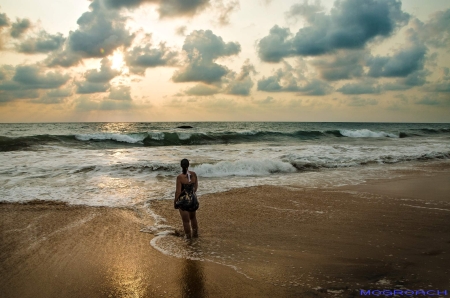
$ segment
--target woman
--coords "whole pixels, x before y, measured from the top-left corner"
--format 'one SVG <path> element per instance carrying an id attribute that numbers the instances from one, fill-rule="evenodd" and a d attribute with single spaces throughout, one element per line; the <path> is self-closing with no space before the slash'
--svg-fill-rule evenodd
<path id="1" fill-rule="evenodd" d="M 198 181 L 196 173 L 188 170 L 189 165 L 189 161 L 186 159 L 181 160 L 182 173 L 177 176 L 176 183 L 176 189 L 174 205 L 175 209 L 179 209 L 180 214 L 182 219 L 185 233 L 187 239 L 191 239 L 191 226 L 192 228 L 192 237 L 198 237 L 198 226 L 196 216 L 196 211 L 198 208 L 198 202 L 196 197 L 196 193 L 198 186 Z"/>

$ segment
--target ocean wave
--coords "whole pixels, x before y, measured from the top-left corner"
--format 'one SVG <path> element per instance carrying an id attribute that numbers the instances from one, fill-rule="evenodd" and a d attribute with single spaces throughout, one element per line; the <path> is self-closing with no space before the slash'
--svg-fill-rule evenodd
<path id="1" fill-rule="evenodd" d="M 405 129 L 397 132 L 378 130 L 371 130 L 367 128 L 357 129 L 311 130 L 284 131 L 262 130 L 242 130 L 217 132 L 209 131 L 192 131 L 188 132 L 182 131 L 150 131 L 127 133 L 109 133 L 103 132 L 83 134 L 65 135 L 43 135 L 14 137 L 0 136 L 0 151 L 4 151 L 25 150 L 34 145 L 41 145 L 51 143 L 55 143 L 66 147 L 81 145 L 82 148 L 114 148 L 124 146 L 173 146 L 196 145 L 235 144 L 244 143 L 298 141 L 324 140 L 336 138 L 370 138 L 374 139 L 379 138 L 390 139 L 424 137 L 431 136 L 436 137 L 445 136 L 450 133 L 450 129 L 445 128 L 437 129 L 425 128 Z"/>
<path id="2" fill-rule="evenodd" d="M 361 152 L 355 152 L 347 155 L 339 154 L 334 158 L 325 155 L 309 156 L 299 156 L 295 154 L 291 154 L 285 157 L 293 167 L 300 171 L 306 171 L 315 170 L 323 168 L 341 168 L 367 165 L 374 164 L 392 164 L 413 161 L 424 161 L 442 159 L 450 159 L 450 151 L 443 152 L 431 151 L 433 152 L 424 153 L 420 152 L 414 153 L 388 154 L 361 154 Z"/>
<path id="3" fill-rule="evenodd" d="M 263 160 L 249 159 L 248 160 L 228 161 L 223 161 L 213 164 L 203 164 L 193 167 L 194 171 L 199 175 L 205 177 L 215 177 L 238 176 L 262 176 L 274 173 L 291 173 L 296 171 L 292 164 L 278 160 L 271 160 L 267 159 Z"/>
<path id="4" fill-rule="evenodd" d="M 389 133 L 382 131 L 372 131 L 368 129 L 362 129 L 358 130 L 339 130 L 342 135 L 346 137 L 357 138 L 381 138 L 385 137 L 394 138 L 399 138 L 398 134 Z"/>
<path id="5" fill-rule="evenodd" d="M 119 142 L 129 143 L 133 144 L 135 143 L 142 142 L 149 135 L 143 134 L 127 134 L 107 133 L 98 133 L 94 134 L 83 134 L 75 135 L 75 139 L 82 141 L 87 141 L 91 140 L 96 141 L 111 140 Z"/>

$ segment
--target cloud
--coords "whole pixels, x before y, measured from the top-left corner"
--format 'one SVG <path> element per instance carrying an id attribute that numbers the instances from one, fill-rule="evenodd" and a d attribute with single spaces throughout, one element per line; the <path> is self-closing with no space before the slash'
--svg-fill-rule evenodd
<path id="1" fill-rule="evenodd" d="M 31 37 L 25 40 L 21 43 L 17 45 L 17 51 L 28 54 L 41 53 L 46 53 L 54 51 L 60 49 L 64 43 L 65 39 L 61 33 L 53 35 L 50 34 L 45 31 L 41 31 L 36 37 Z"/>
<path id="2" fill-rule="evenodd" d="M 233 73 L 231 76 L 232 78 L 225 89 L 225 93 L 235 95 L 248 96 L 252 87 L 253 87 L 254 83 L 251 78 L 251 73 L 255 74 L 256 70 L 249 60 L 246 60 L 241 68 L 241 72 L 237 75 Z"/>
<path id="3" fill-rule="evenodd" d="M 312 61 L 312 65 L 313 65 L 319 70 L 322 79 L 329 81 L 333 81 L 356 78 L 360 77 L 364 74 L 363 68 L 364 56 L 364 52 L 360 51 L 351 51 L 347 52 L 341 52 L 334 56 L 328 57 L 320 60 L 316 60 Z"/>
<path id="4" fill-rule="evenodd" d="M 19 90 L 21 89 L 4 91 L 5 90 L 0 89 L 0 103 L 3 103 L 13 101 L 19 99 L 34 99 L 38 98 L 41 94 L 37 90 L 33 89 L 29 90 Z"/>
<path id="5" fill-rule="evenodd" d="M 445 93 L 450 93 L 450 76 L 449 74 L 450 72 L 448 67 L 444 67 L 440 69 L 442 70 L 441 76 L 438 80 L 431 84 L 429 84 L 424 88 L 425 90 L 430 92 Z"/>
<path id="6" fill-rule="evenodd" d="M 332 90 L 332 87 L 326 82 L 316 79 L 307 79 L 301 70 L 296 70 L 286 62 L 284 62 L 284 69 L 278 69 L 274 75 L 268 77 L 264 77 L 257 82 L 257 88 L 259 91 L 274 92 L 297 92 L 306 95 L 317 96 L 329 94 Z"/>
<path id="7" fill-rule="evenodd" d="M 272 97 L 271 96 L 267 96 L 265 99 L 259 100 L 253 100 L 254 103 L 259 104 L 267 105 L 268 104 L 272 104 L 276 102 L 276 100 Z"/>
<path id="8" fill-rule="evenodd" d="M 407 77 L 413 73 L 424 68 L 425 56 L 427 49 L 424 45 L 414 40 L 408 48 L 397 51 L 393 56 L 372 56 L 368 58 L 366 64 L 369 68 L 368 76 L 377 78 L 378 77 Z"/>
<path id="9" fill-rule="evenodd" d="M 374 99 L 366 99 L 358 97 L 354 97 L 348 100 L 348 106 L 353 106 L 360 107 L 372 105 L 377 105 L 378 103 L 378 101 Z"/>
<path id="10" fill-rule="evenodd" d="M 117 100 L 130 101 L 132 100 L 130 92 L 130 86 L 120 86 L 116 87 L 112 87 L 109 94 L 108 98 L 110 99 Z"/>
<path id="11" fill-rule="evenodd" d="M 84 76 L 85 80 L 81 82 L 76 82 L 78 94 L 85 94 L 102 92 L 106 92 L 110 86 L 109 82 L 115 77 L 120 74 L 120 71 L 112 69 L 112 62 L 106 58 L 102 58 L 100 70 L 94 69 L 89 70 L 85 72 Z"/>
<path id="12" fill-rule="evenodd" d="M 235 11 L 239 10 L 240 6 L 239 1 L 230 1 L 224 5 L 223 1 L 218 1 L 217 4 L 217 8 L 219 11 L 219 15 L 217 19 L 219 24 L 223 26 L 229 24 L 230 22 L 230 14 L 234 12 Z"/>
<path id="13" fill-rule="evenodd" d="M 105 4 L 110 8 L 136 8 L 145 3 L 151 3 L 159 5 L 158 11 L 160 15 L 160 18 L 172 17 L 185 16 L 192 16 L 201 11 L 209 5 L 209 0 L 105 0 Z"/>
<path id="14" fill-rule="evenodd" d="M 114 50 L 120 47 L 129 47 L 134 38 L 134 34 L 131 34 L 126 28 L 126 18 L 120 15 L 118 11 L 114 10 L 110 10 L 105 7 L 102 0 L 94 0 L 89 6 L 91 11 L 83 13 L 81 17 L 77 20 L 78 29 L 70 32 L 63 50 L 50 55 L 47 60 L 48 66 L 58 66 L 69 67 L 78 64 L 82 58 L 98 58 L 105 57 L 112 54 Z"/>
<path id="15" fill-rule="evenodd" d="M 6 102 L 18 99 L 34 99 L 39 98 L 41 94 L 41 90 L 50 89 L 56 89 L 66 84 L 70 78 L 70 76 L 61 72 L 46 72 L 44 68 L 40 65 L 20 65 L 16 66 L 6 65 L 2 65 L 0 68 L 0 102 Z"/>
<path id="16" fill-rule="evenodd" d="M 431 72 L 424 68 L 426 59 L 427 47 L 420 40 L 416 31 L 411 29 L 407 30 L 408 38 L 408 44 L 406 48 L 398 50 L 391 56 L 368 56 L 366 59 L 366 65 L 369 69 L 367 76 L 375 78 L 385 77 L 386 78 L 396 78 L 398 79 L 394 82 L 385 83 L 383 87 L 386 90 L 405 90 L 417 86 L 422 86 L 427 82 L 426 79 Z"/>
<path id="17" fill-rule="evenodd" d="M 77 82 L 76 85 L 77 85 L 77 89 L 76 93 L 79 94 L 89 94 L 102 92 L 106 92 L 110 88 L 110 84 L 108 83 L 93 83 L 89 82 L 85 81 L 87 82 Z"/>
<path id="18" fill-rule="evenodd" d="M 406 24 L 409 19 L 409 15 L 401 11 L 401 2 L 394 0 L 344 0 L 335 2 L 334 6 L 329 15 L 324 13 L 315 5 L 310 5 L 306 3 L 292 7 L 288 14 L 290 17 L 301 16 L 310 24 L 302 28 L 291 39 L 289 29 L 275 26 L 271 29 L 269 35 L 261 39 L 258 44 L 258 52 L 261 59 L 267 62 L 279 62 L 282 58 L 292 56 L 316 56 L 333 52 L 339 49 L 362 49 L 369 42 L 378 37 L 388 37 L 398 28 Z"/>
<path id="19" fill-rule="evenodd" d="M 181 27 L 177 27 L 175 31 L 175 33 L 176 35 L 185 36 L 185 32 L 187 29 L 187 27 L 185 26 L 179 26 Z"/>
<path id="20" fill-rule="evenodd" d="M 160 2 L 159 13 L 161 18 L 183 16 L 192 16 L 201 11 L 209 5 L 209 0 L 161 0 Z"/>
<path id="21" fill-rule="evenodd" d="M 190 59 L 195 58 L 199 54 L 203 60 L 211 61 L 217 58 L 227 56 L 235 55 L 240 52 L 241 48 L 240 44 L 235 42 L 231 42 L 225 43 L 221 37 L 216 35 L 210 30 L 196 30 L 186 37 L 186 38 L 182 49 L 187 52 Z"/>
<path id="22" fill-rule="evenodd" d="M 428 96 L 424 96 L 422 99 L 415 101 L 415 104 L 421 105 L 434 106 L 440 105 L 443 103 L 436 98 L 432 98 Z"/>
<path id="23" fill-rule="evenodd" d="M 293 51 L 292 46 L 290 41 L 287 41 L 288 36 L 291 34 L 289 28 L 282 28 L 276 25 L 270 29 L 269 35 L 261 39 L 258 44 L 258 52 L 259 56 L 263 61 L 268 62 L 279 62 L 282 58 L 293 55 Z"/>
<path id="24" fill-rule="evenodd" d="M 61 72 L 50 72 L 44 73 L 43 69 L 36 65 L 20 65 L 15 67 L 15 73 L 10 82 L 14 85 L 14 88 L 21 89 L 48 89 L 57 88 L 65 84 L 70 78 L 70 76 L 66 74 L 62 74 Z M 0 84 L 0 90 L 2 87 Z"/>
<path id="25" fill-rule="evenodd" d="M 43 95 L 43 96 L 38 99 L 31 100 L 32 103 L 45 104 L 58 104 L 64 102 L 69 97 L 73 94 L 72 89 L 70 88 L 65 88 L 63 89 L 56 89 L 50 90 Z"/>
<path id="26" fill-rule="evenodd" d="M 226 75 L 229 71 L 227 68 L 212 62 L 208 62 L 193 60 L 179 71 L 175 72 L 172 78 L 174 82 L 178 83 L 181 82 L 203 82 L 209 84 L 215 83 L 220 81 L 224 75 Z"/>
<path id="27" fill-rule="evenodd" d="M 100 100 L 84 95 L 82 95 L 74 101 L 75 110 L 85 112 L 99 110 L 103 110 L 107 111 L 112 110 L 128 110 L 134 108 L 135 106 L 132 101 L 128 100 L 122 100 L 106 99 Z"/>
<path id="28" fill-rule="evenodd" d="M 200 83 L 202 84 L 198 84 L 193 87 L 189 89 L 185 92 L 186 95 L 195 96 L 207 96 L 216 94 L 220 92 L 220 89 L 214 86 L 212 86 L 204 84 Z"/>
<path id="29" fill-rule="evenodd" d="M 291 6 L 289 11 L 285 14 L 287 18 L 292 18 L 296 19 L 300 16 L 306 18 L 310 23 L 314 21 L 313 19 L 315 15 L 319 13 L 324 11 L 324 7 L 321 5 L 319 0 L 315 0 L 314 4 L 310 5 L 308 0 L 306 0 L 301 4 L 295 4 Z"/>
<path id="30" fill-rule="evenodd" d="M 12 24 L 10 35 L 14 38 L 20 38 L 30 27 L 31 29 L 31 23 L 29 19 L 21 19 L 17 18 L 15 23 Z"/>
<path id="31" fill-rule="evenodd" d="M 129 67 L 130 71 L 135 74 L 144 75 L 147 68 L 162 66 L 174 66 L 178 62 L 176 58 L 178 54 L 176 51 L 172 51 L 166 47 L 164 43 L 160 43 L 159 47 L 152 47 L 152 43 L 148 43 L 144 46 L 137 46 L 132 49 L 126 53 L 124 59 Z"/>
<path id="32" fill-rule="evenodd" d="M 336 90 L 344 94 L 350 95 L 365 94 L 377 94 L 381 92 L 381 88 L 379 85 L 375 86 L 373 82 L 369 82 L 365 81 L 367 82 L 362 82 L 352 83 L 346 84 L 340 88 Z"/>
<path id="33" fill-rule="evenodd" d="M 7 27 L 11 26 L 10 25 L 10 21 L 9 19 L 5 13 L 0 13 L 0 28 Z"/>
<path id="34" fill-rule="evenodd" d="M 174 73 L 172 80 L 175 82 L 202 82 L 209 84 L 220 82 L 222 78 L 229 72 L 228 68 L 215 63 L 214 60 L 220 57 L 235 55 L 239 53 L 241 48 L 239 43 L 231 42 L 225 43 L 221 37 L 213 34 L 211 30 L 196 30 L 186 37 L 183 48 L 187 55 L 187 62 L 184 67 Z"/>
<path id="35" fill-rule="evenodd" d="M 450 8 L 445 11 L 439 11 L 432 14 L 428 22 L 424 23 L 417 19 L 416 18 L 413 20 L 413 24 L 417 31 L 421 39 L 429 45 L 433 46 L 437 48 L 450 48 Z"/>

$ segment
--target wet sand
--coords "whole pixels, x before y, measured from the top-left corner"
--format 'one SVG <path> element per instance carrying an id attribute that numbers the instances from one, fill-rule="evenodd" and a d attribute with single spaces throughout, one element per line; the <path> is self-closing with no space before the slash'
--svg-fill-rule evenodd
<path id="1" fill-rule="evenodd" d="M 448 199 L 450 174 L 447 170 L 430 176 L 417 175 L 399 179 L 370 181 L 363 185 L 330 189 L 313 189 L 259 186 L 202 196 L 198 216 L 201 238 L 191 243 L 182 242 L 181 237 L 170 236 L 157 239 L 156 245 L 172 254 L 180 250 L 204 261 L 188 260 L 163 254 L 151 246 L 150 241 L 156 236 L 139 230 L 154 224 L 153 218 L 140 207 L 129 209 L 84 207 L 45 203 L 23 204 L 0 204 L 1 241 L 0 246 L 0 297 L 359 297 L 359 289 L 450 289 L 450 203 Z M 154 201 L 152 207 L 156 213 L 167 219 L 166 224 L 181 230 L 181 220 L 169 201 Z M 428 190 L 422 194 L 418 190 L 421 185 Z"/>

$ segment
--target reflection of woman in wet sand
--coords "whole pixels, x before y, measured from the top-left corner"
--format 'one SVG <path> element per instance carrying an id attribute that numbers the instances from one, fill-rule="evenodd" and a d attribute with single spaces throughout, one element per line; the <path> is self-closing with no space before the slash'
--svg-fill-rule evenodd
<path id="1" fill-rule="evenodd" d="M 192 228 L 192 237 L 198 237 L 198 226 L 196 216 L 196 211 L 198 207 L 198 203 L 195 197 L 196 204 L 187 206 L 181 204 L 180 196 L 187 195 L 191 198 L 196 195 L 196 193 L 198 186 L 198 181 L 196 173 L 192 171 L 188 171 L 189 163 L 188 159 L 182 159 L 181 164 L 182 170 L 183 172 L 177 176 L 176 183 L 176 191 L 175 196 L 174 207 L 179 210 L 183 223 L 185 234 L 187 239 L 191 239 L 191 226 Z"/>
<path id="2" fill-rule="evenodd" d="M 180 284 L 183 298 L 201 298 L 206 297 L 205 281 L 205 277 L 203 273 L 202 265 L 200 261 L 185 259 L 183 265 L 184 265 L 182 273 L 182 278 L 180 278 Z"/>

